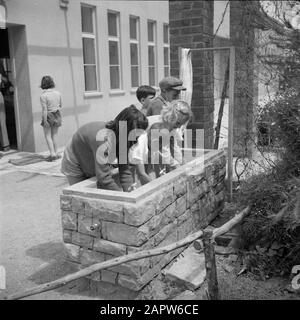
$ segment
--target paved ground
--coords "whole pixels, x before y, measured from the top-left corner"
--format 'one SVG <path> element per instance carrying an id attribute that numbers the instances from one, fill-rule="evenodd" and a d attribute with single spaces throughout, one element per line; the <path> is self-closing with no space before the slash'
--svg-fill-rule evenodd
<path id="1" fill-rule="evenodd" d="M 21 152 L 5 154 L 0 160 L 0 264 L 6 268 L 6 290 L 0 290 L 0 299 L 7 295 L 56 279 L 75 271 L 73 267 L 67 264 L 65 258 L 65 252 L 62 241 L 60 208 L 59 199 L 62 190 L 67 184 L 66 178 L 60 173 L 60 160 L 53 162 L 42 161 L 37 163 L 24 166 L 15 166 L 9 163 L 9 159 L 18 159 L 29 154 Z M 87 290 L 87 281 L 78 281 L 68 286 L 27 298 L 25 299 L 96 299 Z M 129 297 L 127 291 L 108 284 L 103 284 L 103 289 L 97 299 L 125 299 Z"/>

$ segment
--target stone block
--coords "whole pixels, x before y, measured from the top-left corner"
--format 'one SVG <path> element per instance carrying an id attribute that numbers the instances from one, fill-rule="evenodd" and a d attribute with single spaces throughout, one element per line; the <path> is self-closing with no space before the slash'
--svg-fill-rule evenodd
<path id="1" fill-rule="evenodd" d="M 93 281 L 101 281 L 101 275 L 102 271 L 97 271 L 85 277 Z"/>
<path id="2" fill-rule="evenodd" d="M 91 217 L 86 217 L 82 215 L 79 214 L 78 217 L 78 232 L 95 237 L 101 237 L 101 222 L 96 222 L 100 224 L 100 227 L 96 228 L 93 230 L 90 229 L 91 227 L 94 223 Z"/>
<path id="3" fill-rule="evenodd" d="M 95 239 L 94 242 L 93 249 L 96 251 L 113 255 L 114 256 L 121 256 L 126 254 L 126 246 L 122 244 L 101 239 Z"/>
<path id="4" fill-rule="evenodd" d="M 140 246 L 142 244 L 147 240 L 148 236 L 147 230 L 140 229 L 143 227 L 138 228 L 133 226 L 126 225 L 126 224 L 103 221 L 102 224 L 102 235 L 104 239 L 110 241 L 128 245 L 136 246 Z"/>
<path id="5" fill-rule="evenodd" d="M 177 217 L 181 215 L 186 212 L 187 206 L 187 197 L 185 193 L 184 195 L 178 198 L 175 203 L 175 208 L 176 212 L 175 216 Z"/>
<path id="6" fill-rule="evenodd" d="M 112 201 L 106 200 L 100 199 L 102 200 L 90 200 L 86 203 L 85 212 L 86 215 L 95 218 L 106 221 L 123 223 L 124 219 L 123 212 L 123 207 L 124 203 L 120 201 Z"/>
<path id="7" fill-rule="evenodd" d="M 173 202 L 174 202 L 173 187 L 171 186 L 172 187 L 167 187 L 161 190 L 157 193 L 157 197 L 156 208 L 158 213 L 162 211 Z"/>
<path id="8" fill-rule="evenodd" d="M 62 210 L 61 215 L 62 213 L 62 225 L 63 229 L 72 230 L 77 231 L 77 214 L 71 211 L 66 211 Z"/>
<path id="9" fill-rule="evenodd" d="M 72 209 L 73 212 L 76 213 L 84 214 L 85 203 L 86 199 L 84 198 L 79 197 L 75 196 L 77 197 L 72 197 L 71 205 Z"/>
<path id="10" fill-rule="evenodd" d="M 73 262 L 80 262 L 80 246 L 68 243 L 64 244 L 66 251 L 68 259 Z"/>
<path id="11" fill-rule="evenodd" d="M 72 208 L 71 204 L 72 198 L 71 196 L 64 195 L 60 195 L 60 208 L 65 211 L 70 211 Z"/>
<path id="12" fill-rule="evenodd" d="M 127 275 L 137 279 L 139 279 L 143 273 L 144 274 L 150 267 L 150 259 L 152 258 L 144 258 L 146 259 L 142 259 L 125 263 L 122 264 L 114 267 L 108 268 L 108 270 L 121 274 Z"/>
<path id="13" fill-rule="evenodd" d="M 161 229 L 175 219 L 176 216 L 175 203 L 173 203 L 170 205 L 163 211 L 153 217 L 143 225 L 139 228 L 139 233 L 144 235 L 145 239 L 148 239 L 159 232 Z"/>
<path id="14" fill-rule="evenodd" d="M 174 222 L 167 225 L 161 229 L 158 233 L 153 236 L 153 244 L 152 246 L 153 248 L 159 245 L 164 239 L 168 237 L 171 232 L 175 229 L 176 229 L 177 221 L 176 219 Z"/>
<path id="15" fill-rule="evenodd" d="M 77 232 L 73 232 L 72 235 L 72 243 L 86 248 L 90 248 L 90 250 L 93 246 L 93 237 L 83 234 Z"/>
<path id="16" fill-rule="evenodd" d="M 128 276 L 119 274 L 118 279 L 118 285 L 119 285 L 126 288 L 130 289 L 134 291 L 139 291 L 142 287 L 142 286 L 139 281 Z"/>
<path id="17" fill-rule="evenodd" d="M 188 235 L 192 233 L 193 233 L 194 229 L 194 222 L 193 217 L 190 217 L 180 225 L 177 228 L 177 240 L 180 240 L 184 238 Z"/>
<path id="18" fill-rule="evenodd" d="M 206 276 L 205 261 L 204 254 L 196 252 L 196 250 L 192 247 L 188 247 L 190 248 L 186 249 L 177 261 L 167 270 L 165 274 L 168 279 L 172 280 L 185 285 L 189 289 L 194 291 L 200 287 L 204 281 Z M 189 266 L 188 268 L 185 266 Z"/>
<path id="19" fill-rule="evenodd" d="M 214 187 L 214 191 L 217 195 L 220 191 L 221 192 L 225 189 L 225 185 L 223 181 L 221 182 L 220 182 Z"/>
<path id="20" fill-rule="evenodd" d="M 186 194 L 187 193 L 187 189 L 186 180 L 184 179 L 179 179 L 174 185 L 174 196 L 177 198 L 182 196 Z"/>
<path id="21" fill-rule="evenodd" d="M 206 193 L 209 191 L 209 187 L 208 184 L 206 180 L 203 180 L 199 186 L 199 190 L 200 196 L 201 197 Z"/>
<path id="22" fill-rule="evenodd" d="M 101 273 L 101 281 L 107 282 L 109 283 L 116 284 L 117 282 L 117 278 L 118 274 L 114 272 L 106 270 L 102 270 Z"/>
<path id="23" fill-rule="evenodd" d="M 80 256 L 80 263 L 84 266 L 88 266 L 93 264 L 102 262 L 106 261 L 106 257 L 105 254 L 91 250 L 87 249 L 81 249 Z"/>
<path id="24" fill-rule="evenodd" d="M 156 209 L 155 202 L 151 201 L 147 200 L 148 201 L 143 201 L 136 204 L 124 204 L 124 220 L 125 224 L 136 226 L 140 226 L 141 225 L 147 221 L 156 214 Z"/>
<path id="25" fill-rule="evenodd" d="M 173 228 L 171 232 L 167 235 L 163 241 L 161 241 L 157 247 L 161 247 L 160 248 L 171 244 L 176 242 L 177 240 L 177 232 L 176 228 Z M 163 261 L 165 261 L 165 265 L 166 264 L 170 261 L 169 259 L 170 253 L 166 254 L 164 254 L 150 258 L 151 262 L 151 267 L 155 267 L 155 266 Z"/>
<path id="26" fill-rule="evenodd" d="M 71 243 L 72 241 L 72 231 L 68 230 L 63 230 L 63 241 L 66 243 Z"/>
<path id="27" fill-rule="evenodd" d="M 191 215 L 191 210 L 187 210 L 185 213 L 177 218 L 177 226 L 181 225 L 184 222 L 190 218 L 192 214 Z"/>

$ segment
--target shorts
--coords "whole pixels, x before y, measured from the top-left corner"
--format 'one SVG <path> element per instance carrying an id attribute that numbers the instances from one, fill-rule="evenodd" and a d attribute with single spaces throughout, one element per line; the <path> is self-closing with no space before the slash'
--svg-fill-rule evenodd
<path id="1" fill-rule="evenodd" d="M 50 127 L 60 127 L 62 124 L 62 119 L 61 114 L 59 110 L 58 110 L 54 112 L 48 112 L 47 115 L 47 121 L 50 125 Z M 42 126 L 44 127 L 44 120 L 42 120 L 41 125 Z"/>
<path id="2" fill-rule="evenodd" d="M 87 178 L 81 169 L 80 165 L 77 160 L 72 150 L 71 143 L 70 141 L 65 148 L 64 153 L 61 164 L 61 171 L 64 175 L 74 177 L 82 178 L 86 179 Z"/>

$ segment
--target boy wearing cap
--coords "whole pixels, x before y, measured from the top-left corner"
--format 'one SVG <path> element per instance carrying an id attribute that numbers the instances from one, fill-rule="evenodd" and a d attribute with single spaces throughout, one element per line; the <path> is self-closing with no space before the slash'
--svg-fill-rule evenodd
<path id="1" fill-rule="evenodd" d="M 183 85 L 183 81 L 177 78 L 173 77 L 166 77 L 161 80 L 159 84 L 160 90 L 161 90 L 161 94 L 152 100 L 149 104 L 147 111 L 147 116 L 158 115 L 160 115 L 163 106 L 167 104 L 167 102 L 171 102 L 171 101 L 179 99 L 179 95 L 181 90 L 186 90 L 186 89 Z"/>

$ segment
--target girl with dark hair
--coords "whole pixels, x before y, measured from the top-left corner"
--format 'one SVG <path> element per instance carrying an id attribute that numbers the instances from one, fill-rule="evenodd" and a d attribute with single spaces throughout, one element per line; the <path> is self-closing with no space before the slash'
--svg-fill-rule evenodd
<path id="1" fill-rule="evenodd" d="M 72 139 L 65 149 L 62 161 L 62 166 L 61 170 L 66 176 L 70 185 L 74 184 L 94 176 L 97 178 L 97 188 L 111 190 L 116 190 L 121 191 L 121 189 L 112 176 L 111 169 L 116 159 L 118 160 L 119 178 L 123 191 L 129 191 L 134 183 L 133 166 L 128 163 L 128 150 L 137 142 L 129 137 L 133 132 L 140 130 L 145 130 L 148 126 L 148 120 L 133 104 L 120 112 L 114 120 L 107 123 L 103 122 L 94 122 L 83 125 L 73 136 Z M 125 154 L 120 153 L 118 149 L 124 150 Z"/>
<path id="2" fill-rule="evenodd" d="M 58 151 L 58 145 L 57 141 L 58 133 L 58 129 L 61 125 L 61 115 L 60 111 L 62 104 L 61 96 L 60 92 L 54 89 L 55 85 L 52 77 L 48 76 L 44 76 L 41 81 L 41 89 L 43 89 L 43 92 L 40 97 L 40 100 L 42 108 L 42 120 L 41 125 L 43 128 L 46 141 L 50 154 L 50 156 L 45 160 L 52 161 L 60 158 Z"/>

